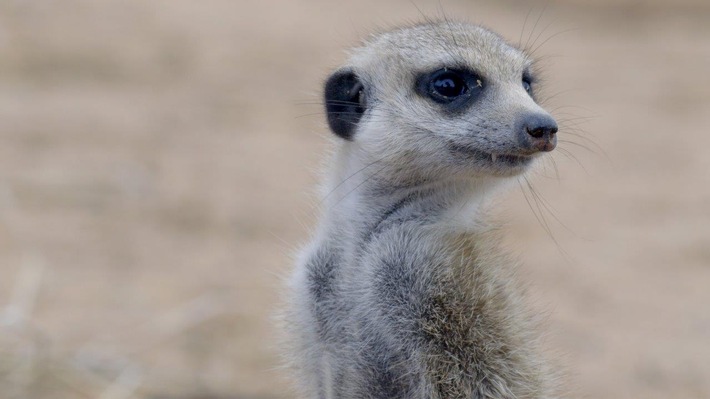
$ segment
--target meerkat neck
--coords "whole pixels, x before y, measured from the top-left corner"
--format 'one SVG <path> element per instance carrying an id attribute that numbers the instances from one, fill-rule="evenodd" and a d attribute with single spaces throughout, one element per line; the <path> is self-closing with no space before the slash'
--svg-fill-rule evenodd
<path id="1" fill-rule="evenodd" d="M 351 239 L 358 241 L 358 237 L 365 238 L 382 223 L 393 218 L 397 220 L 418 221 L 427 225 L 440 224 L 442 228 L 458 230 L 475 230 L 480 224 L 480 212 L 497 187 L 501 186 L 501 179 L 488 177 L 474 178 L 426 178 L 400 169 L 396 166 L 365 160 L 346 153 L 336 155 L 335 172 L 330 178 L 330 182 L 326 187 L 325 222 L 331 229 L 346 230 L 352 235 Z"/>

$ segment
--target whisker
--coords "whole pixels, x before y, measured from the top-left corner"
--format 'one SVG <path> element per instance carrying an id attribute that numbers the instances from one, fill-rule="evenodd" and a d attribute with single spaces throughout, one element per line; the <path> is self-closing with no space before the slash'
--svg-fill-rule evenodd
<path id="1" fill-rule="evenodd" d="M 540 102 L 544 104 L 556 98 L 561 95 L 566 94 L 573 92 L 579 91 L 581 89 L 568 89 L 564 90 L 561 90 L 551 95 L 544 95 L 544 99 L 543 97 Z M 554 107 L 551 111 L 551 112 L 555 112 L 555 108 Z M 543 87 L 543 93 L 545 92 Z"/>
<path id="2" fill-rule="evenodd" d="M 593 140 L 590 138 L 583 135 L 579 133 L 573 132 L 566 129 L 564 135 L 570 135 L 584 141 L 595 148 L 609 161 L 609 157 L 605 150 L 598 144 Z"/>
<path id="3" fill-rule="evenodd" d="M 522 176 L 526 183 L 528 187 L 533 198 L 537 208 L 544 223 L 544 226 L 549 235 L 549 236 L 556 246 L 559 252 L 564 256 L 567 261 L 570 261 L 570 257 L 568 253 L 563 249 L 559 242 L 554 235 L 544 215 L 543 208 L 540 207 L 541 201 L 544 208 L 545 205 L 542 198 L 537 194 L 529 180 L 524 176 Z M 550 214 L 559 222 L 559 220 L 550 210 L 545 207 Z M 560 222 L 560 224 L 565 225 Z"/>
<path id="4" fill-rule="evenodd" d="M 563 106 L 559 106 L 551 109 L 551 112 L 555 112 L 562 109 L 574 109 L 581 110 L 585 112 L 592 113 L 592 111 L 587 108 L 579 106 L 570 105 L 567 105 Z"/>
<path id="5" fill-rule="evenodd" d="M 567 150 L 563 148 L 560 147 L 555 150 L 570 160 L 576 162 L 583 170 L 587 175 L 590 175 L 588 171 L 582 163 L 574 154 Z"/>
<path id="6" fill-rule="evenodd" d="M 308 100 L 310 101 L 300 101 L 295 103 L 295 105 L 315 105 L 319 106 L 330 105 L 360 105 L 360 103 L 356 101 L 337 100 L 317 101 L 312 101 Z"/>
<path id="7" fill-rule="evenodd" d="M 558 140 L 559 143 L 564 143 L 576 146 L 585 150 L 593 154 L 598 155 L 598 153 L 587 146 L 583 144 L 574 141 L 568 140 Z"/>
<path id="8" fill-rule="evenodd" d="M 388 116 L 384 113 L 376 113 L 371 110 L 369 110 L 363 113 L 354 111 L 345 111 L 321 112 L 316 112 L 298 115 L 294 118 L 298 119 L 311 116 L 322 115 L 327 116 L 328 114 L 337 115 L 354 115 L 369 116 L 377 118 L 380 117 L 384 117 Z M 369 122 L 377 122 L 377 120 L 372 120 Z"/>
<path id="9" fill-rule="evenodd" d="M 526 15 L 522 29 L 519 36 L 518 45 L 517 47 L 522 48 L 522 39 L 527 23 L 529 17 L 534 8 L 532 5 Z"/>
<path id="10" fill-rule="evenodd" d="M 456 55 L 461 56 L 460 47 L 455 43 L 455 39 L 452 34 L 453 43 L 454 42 L 456 47 L 452 48 L 446 40 L 444 40 L 435 31 L 429 32 L 425 31 L 424 33 L 434 42 L 439 42 L 442 48 L 447 54 L 453 58 L 461 58 Z M 410 2 L 418 12 L 426 23 L 434 25 L 438 22 L 427 15 L 416 5 L 413 0 L 410 0 Z M 442 14 L 442 18 L 447 25 L 451 24 L 443 11 L 443 7 L 440 2 L 439 6 L 441 6 L 439 10 Z M 459 52 L 458 54 L 454 54 L 455 52 Z"/>
<path id="11" fill-rule="evenodd" d="M 553 34 L 542 42 L 536 47 L 528 52 L 532 56 L 543 46 L 548 42 L 554 38 L 560 35 L 574 31 L 576 31 L 580 29 L 578 28 L 570 28 L 558 32 L 554 34 Z"/>
<path id="12" fill-rule="evenodd" d="M 540 32 L 533 41 L 530 46 L 533 47 L 534 47 L 538 40 L 553 23 L 557 22 L 558 21 L 554 20 L 550 22 L 540 31 Z"/>
<path id="13" fill-rule="evenodd" d="M 578 237 L 578 235 L 557 217 L 556 213 L 557 211 L 538 191 L 534 189 L 532 185 L 527 178 L 526 178 L 532 194 L 539 199 L 541 204 L 554 219 L 563 227 L 568 231 Z"/>
<path id="14" fill-rule="evenodd" d="M 560 178 L 559 171 L 554 159 L 551 155 L 546 156 L 542 156 L 543 173 L 537 172 L 545 178 L 554 179 L 559 182 Z M 550 161 L 550 165 L 554 173 L 554 177 L 547 174 L 547 162 Z"/>
<path id="15" fill-rule="evenodd" d="M 386 169 L 387 165 L 384 165 L 383 167 L 379 169 L 375 172 L 370 175 L 360 183 L 354 187 L 354 188 L 349 191 L 341 198 L 336 203 L 331 206 L 331 209 L 342 202 L 344 200 L 352 193 L 369 181 L 376 175 L 380 173 L 385 169 Z M 338 186 L 342 185 L 342 183 L 338 185 Z M 332 193 L 334 190 L 330 192 Z M 382 160 L 381 158 L 380 161 Z"/>
<path id="16" fill-rule="evenodd" d="M 552 163 L 556 175 L 557 181 L 560 181 L 560 176 L 558 166 L 553 156 L 548 156 L 544 158 Z"/>
<path id="17" fill-rule="evenodd" d="M 516 179 L 521 189 L 522 194 L 530 209 L 540 225 L 547 232 L 551 235 L 546 225 L 542 221 L 535 210 L 535 209 L 532 205 L 532 204 L 525 191 L 525 189 L 520 180 L 520 178 Z"/>
<path id="18" fill-rule="evenodd" d="M 542 16 L 546 10 L 549 4 L 549 0 L 547 0 L 543 8 L 540 12 L 536 21 L 525 44 L 524 48 L 528 49 L 528 46 L 529 42 L 532 37 L 539 22 Z"/>

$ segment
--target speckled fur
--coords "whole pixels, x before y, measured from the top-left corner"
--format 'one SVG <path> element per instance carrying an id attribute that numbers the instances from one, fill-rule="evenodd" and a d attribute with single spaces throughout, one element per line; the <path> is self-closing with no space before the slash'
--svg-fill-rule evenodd
<path id="1" fill-rule="evenodd" d="M 451 143 L 499 154 L 515 148 L 510 128 L 522 112 L 544 112 L 520 86 L 521 73 L 532 64 L 526 55 L 490 31 L 475 25 L 447 21 L 410 26 L 374 36 L 354 52 L 342 70 L 353 70 L 363 82 L 368 105 L 352 141 L 338 139 L 325 194 L 325 210 L 313 240 L 302 252 L 292 276 L 285 319 L 289 337 L 289 361 L 304 397 L 324 399 L 551 398 L 551 377 L 536 350 L 537 335 L 514 277 L 515 262 L 499 251 L 496 229 L 486 224 L 484 207 L 497 188 L 526 170 L 528 166 L 512 166 L 475 158 L 450 150 Z M 416 73 L 448 66 L 465 66 L 481 73 L 491 85 L 485 97 L 462 115 L 444 117 L 430 102 L 412 92 Z"/>

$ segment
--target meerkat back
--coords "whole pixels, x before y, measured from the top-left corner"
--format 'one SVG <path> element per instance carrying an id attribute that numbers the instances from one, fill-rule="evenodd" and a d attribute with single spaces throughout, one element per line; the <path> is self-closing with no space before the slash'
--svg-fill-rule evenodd
<path id="1" fill-rule="evenodd" d="M 328 124 L 335 136 L 335 152 L 329 167 L 323 213 L 311 243 L 303 249 L 291 279 L 285 319 L 288 336 L 288 360 L 297 384 L 306 398 L 351 399 L 552 398 L 551 378 L 538 351 L 534 324 L 512 273 L 516 263 L 498 249 L 499 237 L 484 215 L 488 200 L 501 187 L 527 171 L 536 160 L 556 147 L 557 122 L 535 102 L 536 81 L 531 58 L 493 32 L 476 25 L 445 21 L 410 26 L 375 35 L 353 51 L 348 62 L 325 80 L 324 103 Z"/>

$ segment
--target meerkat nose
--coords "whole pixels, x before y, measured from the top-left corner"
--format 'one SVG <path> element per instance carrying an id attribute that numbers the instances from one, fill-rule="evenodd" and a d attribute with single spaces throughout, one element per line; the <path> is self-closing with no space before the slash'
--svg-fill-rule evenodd
<path id="1" fill-rule="evenodd" d="M 522 122 L 522 128 L 523 134 L 522 141 L 525 146 L 532 150 L 543 151 L 547 152 L 552 150 L 556 147 L 557 139 L 556 134 L 558 130 L 557 124 L 553 118 L 548 115 L 540 114 L 536 114 L 525 117 Z"/>

